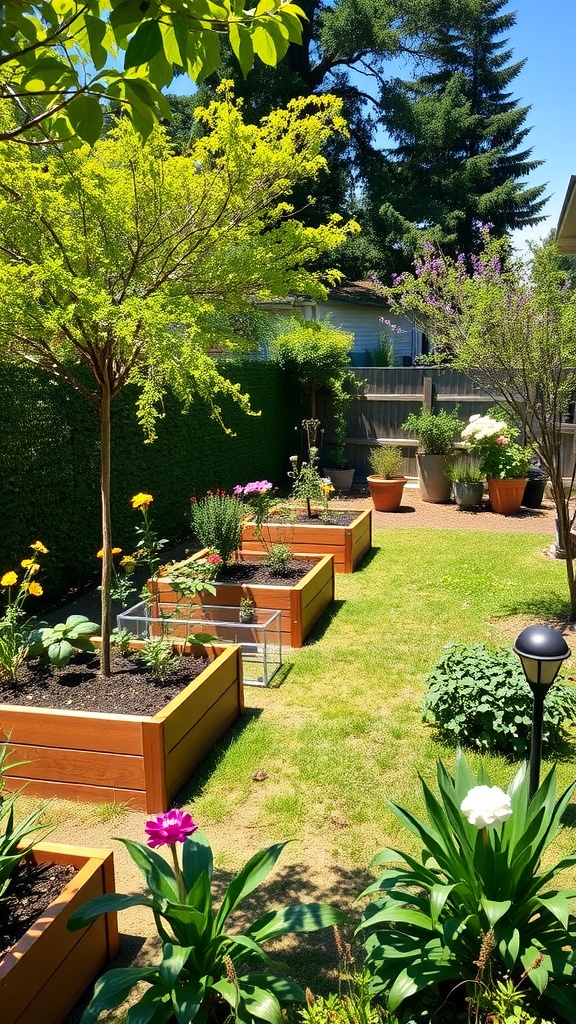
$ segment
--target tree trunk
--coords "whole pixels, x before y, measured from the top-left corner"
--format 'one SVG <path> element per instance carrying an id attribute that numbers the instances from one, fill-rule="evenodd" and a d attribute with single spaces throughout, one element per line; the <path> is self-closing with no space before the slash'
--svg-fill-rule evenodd
<path id="1" fill-rule="evenodd" d="M 110 496 L 111 429 L 110 420 L 111 395 L 108 377 L 105 374 L 100 386 L 100 436 L 101 458 L 101 488 L 102 547 L 103 551 L 101 591 L 101 671 L 104 676 L 111 676 L 110 664 L 111 602 L 110 592 L 111 576 L 111 548 L 112 544 L 111 531 Z"/>
<path id="2" fill-rule="evenodd" d="M 554 474 L 551 479 L 554 502 L 556 507 L 558 522 L 558 529 L 560 544 L 565 553 L 565 559 L 567 579 L 570 598 L 570 621 L 576 621 L 576 582 L 574 574 L 574 562 L 572 552 L 572 539 L 570 533 L 570 516 L 568 500 L 565 496 L 560 465 L 558 465 Z"/>

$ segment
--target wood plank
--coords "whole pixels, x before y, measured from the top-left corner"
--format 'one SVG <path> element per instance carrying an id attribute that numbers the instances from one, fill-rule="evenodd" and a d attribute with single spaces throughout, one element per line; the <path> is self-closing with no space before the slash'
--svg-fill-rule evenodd
<path id="1" fill-rule="evenodd" d="M 146 716 L 127 716 L 51 709 L 22 707 L 14 705 L 0 704 L 0 743 L 9 738 L 15 743 L 24 742 L 31 745 L 41 747 L 61 746 L 70 749 L 105 751 L 111 753 L 142 754 L 141 722 L 146 720 Z"/>
<path id="2" fill-rule="evenodd" d="M 144 725 L 144 766 L 146 802 L 146 813 L 161 813 L 168 810 L 168 798 L 166 784 L 166 761 L 165 752 L 164 721 L 155 720 Z"/>
<path id="3" fill-rule="evenodd" d="M 203 760 L 217 739 L 224 735 L 230 726 L 240 715 L 237 688 L 234 682 L 223 695 L 189 731 L 181 740 L 176 747 L 171 750 L 167 760 L 167 787 L 169 802 L 176 795 L 191 776 L 195 767 Z"/>
<path id="4" fill-rule="evenodd" d="M 143 757 L 102 752 L 72 750 L 61 748 L 38 747 L 26 744 L 11 744 L 10 749 L 27 763 L 8 770 L 4 777 L 14 774 L 19 777 L 69 783 L 93 784 L 96 779 L 99 786 L 120 787 L 130 789 L 144 789 L 144 768 Z"/>
<path id="5" fill-rule="evenodd" d="M 167 755 L 181 740 L 195 723 L 201 719 L 229 688 L 231 684 L 235 685 L 238 693 L 238 661 L 236 645 L 232 645 L 223 653 L 222 657 L 203 673 L 203 678 L 195 681 L 181 694 L 170 703 L 162 717 L 164 724 L 164 748 Z"/>
<path id="6" fill-rule="evenodd" d="M 309 633 L 333 600 L 333 588 L 330 580 L 328 581 L 320 592 L 316 594 L 313 600 L 307 604 L 302 613 L 302 631 L 305 637 Z"/>
<path id="7" fill-rule="evenodd" d="M 85 785 L 74 783 L 47 781 L 37 779 L 29 780 L 24 777 L 12 776 L 5 779 L 8 791 L 13 791 L 26 786 L 26 795 L 46 799 L 52 797 L 65 800 L 77 800 L 90 803 L 121 802 L 127 802 L 131 810 L 146 811 L 144 790 L 132 790 L 120 787 L 102 786 L 97 784 Z"/>

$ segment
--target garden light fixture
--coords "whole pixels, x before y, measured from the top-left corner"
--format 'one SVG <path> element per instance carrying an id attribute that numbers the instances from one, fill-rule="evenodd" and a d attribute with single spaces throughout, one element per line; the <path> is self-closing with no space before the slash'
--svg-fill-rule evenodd
<path id="1" fill-rule="evenodd" d="M 548 626 L 537 625 L 525 628 L 518 637 L 513 649 L 520 659 L 524 673 L 534 697 L 530 759 L 530 774 L 529 795 L 531 799 L 539 786 L 541 755 L 543 711 L 544 700 L 548 691 L 553 684 L 564 660 L 570 656 L 571 651 L 560 632 Z"/>

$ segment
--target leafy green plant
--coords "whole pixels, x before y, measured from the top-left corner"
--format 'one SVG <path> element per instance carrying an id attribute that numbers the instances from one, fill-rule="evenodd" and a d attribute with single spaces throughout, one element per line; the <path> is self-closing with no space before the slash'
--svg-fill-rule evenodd
<path id="1" fill-rule="evenodd" d="M 290 545 L 280 543 L 271 545 L 266 558 L 266 564 L 274 575 L 285 575 L 288 571 L 293 560 L 293 557 Z"/>
<path id="2" fill-rule="evenodd" d="M 101 914 L 141 905 L 152 910 L 162 945 L 162 959 L 156 967 L 121 968 L 107 972 L 96 984 L 94 996 L 83 1016 L 82 1024 L 94 1024 L 103 1012 L 117 1007 L 139 981 L 148 986 L 131 1011 L 133 1019 L 165 1024 L 174 1019 L 182 1024 L 207 1021 L 216 1007 L 225 1008 L 240 1024 L 252 1024 L 253 1019 L 282 1024 L 281 1004 L 304 1000 L 304 991 L 292 981 L 276 972 L 282 965 L 269 958 L 262 945 L 281 935 L 316 930 L 342 922 L 345 914 L 325 904 L 297 904 L 266 912 L 241 932 L 227 933 L 228 916 L 263 882 L 276 863 L 286 843 L 277 843 L 254 855 L 228 885 L 218 911 L 214 909 L 211 889 L 213 861 L 210 845 L 188 813 L 174 809 L 147 822 L 148 846 L 126 839 L 121 840 L 145 878 L 149 893 L 128 896 L 115 894 L 94 898 L 71 916 L 70 928 L 81 929 Z M 260 961 L 263 966 L 258 973 L 241 973 L 248 960 Z M 154 849 L 163 845 L 170 847 L 171 865 Z M 182 852 L 178 857 L 176 844 L 181 844 Z"/>
<path id="3" fill-rule="evenodd" d="M 436 664 L 425 679 L 428 689 L 423 701 L 423 719 L 435 725 L 443 741 L 486 751 L 493 751 L 513 757 L 528 756 L 533 698 L 517 657 L 510 650 L 497 650 L 479 643 L 470 645 L 449 644 Z M 566 720 L 576 721 L 576 687 L 557 683 L 550 691 L 544 704 L 543 749 L 547 753 L 557 748 L 563 736 L 563 726 Z"/>
<path id="4" fill-rule="evenodd" d="M 370 449 L 368 453 L 368 462 L 375 475 L 389 479 L 391 479 L 401 474 L 403 461 L 401 449 L 395 446 L 383 445 Z"/>
<path id="5" fill-rule="evenodd" d="M 223 558 L 217 552 L 211 552 L 205 557 L 186 561 L 169 567 L 169 571 L 172 588 L 179 597 L 194 597 L 206 591 L 214 596 L 217 590 L 213 585 L 212 581 L 216 579 L 219 570 L 224 564 Z"/>
<path id="6" fill-rule="evenodd" d="M 239 621 L 242 623 L 253 623 L 256 618 L 256 614 L 254 602 L 249 598 L 241 598 L 239 609 Z"/>
<path id="7" fill-rule="evenodd" d="M 138 654 L 155 679 L 163 683 L 180 662 L 180 656 L 174 653 L 172 642 L 164 637 L 147 638 Z"/>
<path id="8" fill-rule="evenodd" d="M 49 802 L 44 802 L 37 807 L 22 821 L 15 823 L 14 814 L 19 792 L 15 792 L 7 796 L 4 795 L 4 775 L 9 769 L 28 762 L 8 762 L 8 744 L 3 742 L 0 746 L 0 823 L 5 822 L 0 837 L 0 899 L 5 894 L 15 867 L 21 861 L 33 844 L 30 840 L 33 835 L 36 841 L 50 832 L 53 827 L 49 824 L 42 824 L 40 820 L 44 814 Z"/>
<path id="9" fill-rule="evenodd" d="M 462 460 L 461 460 L 452 465 L 448 465 L 445 470 L 445 474 L 452 483 L 482 483 L 485 477 L 480 468 Z"/>
<path id="10" fill-rule="evenodd" d="M 464 424 L 459 418 L 456 410 L 449 412 L 443 409 L 437 414 L 427 410 L 423 409 L 417 414 L 411 413 L 402 425 L 402 429 L 406 430 L 418 440 L 420 451 L 426 454 L 447 454 L 452 451 L 456 437 L 461 431 Z"/>
<path id="11" fill-rule="evenodd" d="M 32 620 L 25 617 L 24 602 L 29 595 L 40 597 L 44 591 L 42 587 L 34 578 L 40 567 L 37 559 L 40 554 L 45 554 L 49 551 L 40 540 L 30 545 L 34 556 L 21 560 L 21 567 L 25 569 L 19 582 L 19 574 L 13 570 L 6 571 L 0 578 L 0 589 L 5 591 L 6 606 L 3 614 L 0 618 L 0 678 L 7 678 L 14 682 L 21 668 L 29 654 L 31 625 Z"/>
<path id="12" fill-rule="evenodd" d="M 520 446 L 514 439 L 518 434 L 518 428 L 505 419 L 496 420 L 489 415 L 483 416 L 473 415 L 461 434 L 462 440 L 468 449 L 479 457 L 481 470 L 487 478 L 521 478 L 525 476 L 533 453 L 533 448 Z"/>
<path id="13" fill-rule="evenodd" d="M 576 890 L 558 890 L 553 886 L 559 872 L 576 864 L 576 852 L 552 864 L 545 852 L 559 832 L 561 820 L 573 797 L 575 782 L 556 800 L 556 772 L 553 767 L 531 801 L 525 765 L 517 773 L 506 793 L 494 786 L 484 768 L 476 778 L 459 750 L 453 777 L 437 762 L 438 797 L 421 778 L 427 821 L 391 803 L 392 812 L 424 846 L 420 860 L 397 849 L 386 849 L 375 858 L 374 865 L 391 865 L 362 895 L 371 897 L 357 931 L 364 937 L 373 995 L 385 997 L 389 1009 L 406 1022 L 417 998 L 426 995 L 432 1002 L 431 1019 L 448 996 L 455 1005 L 466 995 L 477 1006 L 487 978 L 492 985 L 508 978 L 527 989 L 527 1010 L 536 1000 L 540 1012 L 549 1013 L 558 1024 L 574 1020 L 576 1009 L 576 964 L 573 951 L 576 940 L 576 920 L 569 907 Z"/>
<path id="14" fill-rule="evenodd" d="M 317 446 L 313 444 L 309 446 L 309 454 L 308 461 L 302 461 L 299 468 L 297 456 L 290 456 L 291 467 L 287 475 L 293 480 L 290 499 L 296 501 L 305 501 L 308 518 L 313 518 L 312 506 L 313 502 L 320 505 L 321 513 L 327 514 L 329 496 L 334 490 L 330 480 L 320 475 L 318 460 L 319 450 Z M 306 430 L 307 425 L 318 423 L 318 421 L 302 421 Z"/>
<path id="15" fill-rule="evenodd" d="M 72 615 L 67 618 L 65 623 L 58 623 L 53 626 L 43 626 L 31 631 L 29 639 L 29 652 L 31 657 L 39 657 L 46 656 L 52 665 L 60 668 L 66 666 L 74 655 L 78 652 L 93 652 L 95 649 L 90 637 L 99 631 L 98 624 L 89 620 L 85 615 Z"/>
<path id="16" fill-rule="evenodd" d="M 236 550 L 240 547 L 245 509 L 241 501 L 222 490 L 210 493 L 200 500 L 191 499 L 191 522 L 195 535 L 203 546 L 217 552 L 221 556 L 224 566 L 228 564 Z"/>
<path id="17" fill-rule="evenodd" d="M 136 635 L 127 628 L 119 628 L 117 627 L 111 631 L 110 641 L 112 646 L 117 649 L 124 658 L 128 656 L 132 653 L 131 642 L 137 639 Z"/>
<path id="18" fill-rule="evenodd" d="M 306 989 L 306 1005 L 298 1014 L 303 1024 L 396 1024 L 395 1020 L 370 995 L 370 979 L 367 971 L 356 969 L 350 945 L 342 939 L 339 928 L 335 925 L 334 933 L 338 957 L 338 991 L 330 993 L 327 997 L 315 996 L 309 988 Z"/>

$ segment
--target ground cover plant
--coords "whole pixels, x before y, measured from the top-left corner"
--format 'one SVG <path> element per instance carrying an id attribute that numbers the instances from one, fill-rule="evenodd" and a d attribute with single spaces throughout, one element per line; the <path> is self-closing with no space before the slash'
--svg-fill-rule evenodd
<path id="1" fill-rule="evenodd" d="M 550 537 L 536 534 L 466 532 L 402 528 L 375 532 L 376 547 L 357 574 L 336 579 L 336 608 L 314 635 L 314 643 L 289 657 L 279 687 L 247 690 L 248 712 L 207 760 L 181 794 L 181 805 L 191 809 L 210 837 L 221 878 L 229 880 L 254 850 L 289 836 L 297 841 L 287 847 L 272 884 L 261 889 L 278 906 L 291 902 L 318 900 L 345 908 L 358 921 L 362 908 L 355 897 L 374 879 L 366 867 L 380 848 L 400 847 L 415 855 L 421 847 L 415 836 L 406 835 L 387 804 L 389 799 L 422 817 L 425 807 L 416 781 L 418 773 L 432 786 L 437 756 L 452 770 L 455 751 L 442 745 L 420 715 L 425 678 L 448 642 L 510 644 L 526 624 L 569 615 L 562 564 L 541 557 Z M 127 809 L 112 825 L 101 822 L 93 808 L 54 802 L 50 816 L 59 823 L 55 837 L 105 845 L 111 834 L 141 840 L 142 816 Z M 337 954 L 331 937 L 323 934 L 282 948 L 280 956 L 289 966 L 290 976 L 320 995 L 334 989 Z M 495 784 L 505 789 L 511 778 L 510 763 L 491 752 L 482 759 Z M 569 808 L 563 831 L 553 845 L 556 860 L 576 847 L 575 821 Z M 149 934 L 145 918 L 136 907 L 124 914 L 123 929 L 134 935 Z M 121 850 L 117 857 L 118 890 L 135 888 L 128 857 Z M 558 763 L 558 783 L 560 791 L 574 780 L 574 759 Z M 477 772 L 481 758 L 473 752 L 469 759 L 472 770 Z M 251 915 L 256 918 L 262 909 L 247 901 Z M 568 871 L 561 884 L 570 885 L 574 876 Z M 573 661 L 565 669 L 569 683 Z"/>

